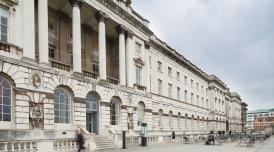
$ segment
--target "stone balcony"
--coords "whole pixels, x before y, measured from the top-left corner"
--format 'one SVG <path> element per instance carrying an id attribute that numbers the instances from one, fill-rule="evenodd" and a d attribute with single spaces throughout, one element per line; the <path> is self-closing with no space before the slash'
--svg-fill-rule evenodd
<path id="1" fill-rule="evenodd" d="M 4 42 L 5 41 L 0 41 L 0 55 L 6 56 L 11 58 L 20 59 L 21 59 L 22 55 L 23 55 L 23 51 L 22 48 L 19 47 L 10 43 Z"/>

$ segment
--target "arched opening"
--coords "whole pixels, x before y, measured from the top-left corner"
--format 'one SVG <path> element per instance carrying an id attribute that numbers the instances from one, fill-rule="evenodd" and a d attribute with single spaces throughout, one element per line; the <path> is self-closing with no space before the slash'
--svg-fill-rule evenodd
<path id="1" fill-rule="evenodd" d="M 121 101 L 119 97 L 112 97 L 111 101 L 110 102 L 110 125 L 119 125 L 120 121 L 121 104 Z"/>
<path id="2" fill-rule="evenodd" d="M 98 134 L 99 128 L 99 102 L 100 98 L 98 94 L 93 92 L 89 92 L 86 98 L 86 126 L 87 130 L 91 133 Z"/>
<path id="3" fill-rule="evenodd" d="M 158 119 L 158 127 L 161 128 L 162 127 L 162 123 L 163 111 L 162 109 L 159 110 Z"/>
<path id="4" fill-rule="evenodd" d="M 172 122 L 173 114 L 171 110 L 169 113 L 169 125 L 170 129 L 173 129 L 173 120 Z"/>
<path id="5" fill-rule="evenodd" d="M 13 95 L 13 89 L 11 81 L 5 77 L 1 75 L 0 76 L 0 122 L 10 122 L 11 120 L 12 99 Z"/>
<path id="6" fill-rule="evenodd" d="M 140 101 L 138 104 L 138 126 L 142 126 L 141 125 L 145 120 L 145 104 L 144 103 Z"/>
<path id="7" fill-rule="evenodd" d="M 64 87 L 57 87 L 54 92 L 54 121 L 55 123 L 64 124 L 69 124 L 71 121 L 71 106 L 72 96 L 69 90 Z"/>

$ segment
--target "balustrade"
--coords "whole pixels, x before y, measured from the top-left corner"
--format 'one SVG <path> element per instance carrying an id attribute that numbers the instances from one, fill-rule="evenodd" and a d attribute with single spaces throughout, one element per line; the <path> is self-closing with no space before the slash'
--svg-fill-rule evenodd
<path id="1" fill-rule="evenodd" d="M 39 151 L 37 149 L 37 142 L 31 141 L 13 141 L 9 142 L 5 141 L 0 141 L 0 151 L 3 152 L 19 152 L 23 151 L 30 152 L 35 152 Z"/>
<path id="2" fill-rule="evenodd" d="M 51 66 L 54 68 L 58 68 L 56 69 L 64 70 L 70 72 L 71 68 L 71 65 L 63 63 L 62 62 L 51 59 L 50 58 Z"/>
<path id="3" fill-rule="evenodd" d="M 76 139 L 61 139 L 53 142 L 54 146 L 54 148 L 55 152 L 73 152 L 77 150 L 77 146 Z"/>
<path id="4" fill-rule="evenodd" d="M 109 77 L 107 77 L 107 82 L 117 85 L 121 82 L 117 79 Z"/>
<path id="5" fill-rule="evenodd" d="M 98 74 L 96 73 L 91 72 L 87 70 L 83 70 L 83 74 L 85 77 L 94 78 L 92 79 L 97 79 L 98 78 Z"/>

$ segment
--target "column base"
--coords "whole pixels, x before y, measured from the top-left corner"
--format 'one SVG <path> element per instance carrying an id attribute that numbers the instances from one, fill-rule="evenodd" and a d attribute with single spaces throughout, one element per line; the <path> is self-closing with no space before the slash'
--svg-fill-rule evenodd
<path id="1" fill-rule="evenodd" d="M 23 56 L 21 59 L 22 61 L 33 64 L 34 63 L 36 63 L 35 59 L 34 59 L 27 57 Z"/>
<path id="2" fill-rule="evenodd" d="M 83 79 L 84 77 L 82 73 L 78 72 L 73 72 L 72 76 L 75 76 L 73 77 Z"/>
<path id="3" fill-rule="evenodd" d="M 45 69 L 50 69 L 51 68 L 49 64 L 47 63 L 39 63 L 39 67 L 40 66 Z"/>

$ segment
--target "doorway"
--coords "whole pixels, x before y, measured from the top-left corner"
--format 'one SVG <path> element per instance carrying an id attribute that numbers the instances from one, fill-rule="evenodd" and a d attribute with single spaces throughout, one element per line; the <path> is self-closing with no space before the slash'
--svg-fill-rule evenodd
<path id="1" fill-rule="evenodd" d="M 99 96 L 97 94 L 93 93 L 89 93 L 87 96 L 86 101 L 86 128 L 90 133 L 99 134 L 99 102 Z"/>

